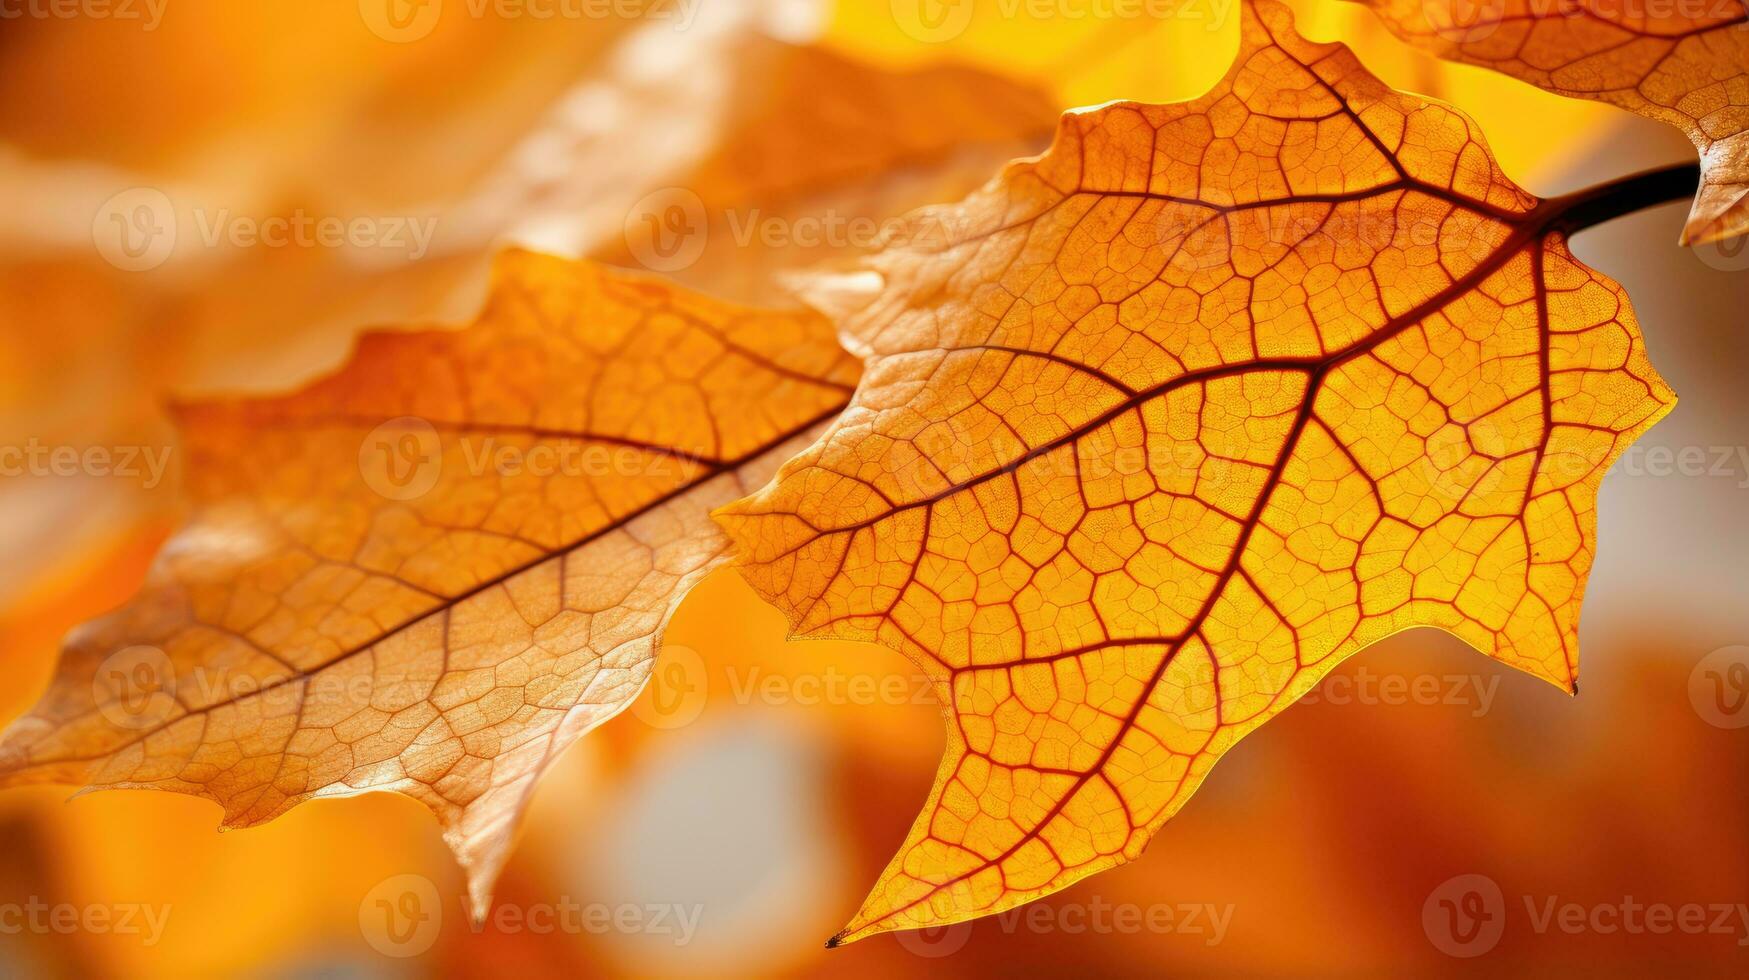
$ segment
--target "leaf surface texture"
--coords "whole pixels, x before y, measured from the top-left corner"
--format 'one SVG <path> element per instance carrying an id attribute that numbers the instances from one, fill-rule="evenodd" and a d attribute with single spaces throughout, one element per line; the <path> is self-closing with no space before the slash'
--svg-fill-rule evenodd
<path id="1" fill-rule="evenodd" d="M 838 942 L 998 913 L 1135 857 L 1238 739 L 1288 706 L 1344 658 L 1396 630 L 1439 626 L 1505 663 L 1573 689 L 1580 596 L 1593 553 L 1596 492 L 1608 464 L 1675 401 L 1650 364 L 1621 287 L 1575 261 L 1559 227 L 1566 203 L 1538 201 L 1502 174 L 1470 120 L 1449 107 L 1389 90 L 1342 46 L 1304 41 L 1279 3 L 1246 8 L 1240 54 L 1228 76 L 1200 100 L 1169 106 L 1117 103 L 1067 114 L 1048 153 L 1015 163 L 966 201 L 915 217 L 953 232 L 951 242 L 886 249 L 856 275 L 817 284 L 846 314 L 842 329 L 866 370 L 849 410 L 768 486 L 717 515 L 742 551 L 742 574 L 806 636 L 879 640 L 907 654 L 932 676 L 948 722 L 947 752 L 918 822 Z"/>

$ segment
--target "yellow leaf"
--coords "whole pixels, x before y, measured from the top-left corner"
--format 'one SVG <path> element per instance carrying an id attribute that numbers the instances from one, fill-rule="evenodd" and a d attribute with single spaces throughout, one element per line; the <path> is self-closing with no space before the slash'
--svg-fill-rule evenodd
<path id="1" fill-rule="evenodd" d="M 243 386 L 285 388 L 336 362 L 356 329 L 369 323 L 459 319 L 472 311 L 491 256 L 502 242 L 655 271 L 714 295 L 760 306 L 797 305 L 773 274 L 872 244 L 893 215 L 968 193 L 1002 162 L 1046 145 L 1056 113 L 1039 90 L 966 68 L 887 71 L 812 45 L 778 41 L 759 30 L 778 3 L 746 1 L 698 13 L 728 23 L 681 32 L 660 16 L 627 32 L 628 22 L 602 23 L 585 47 L 565 47 L 566 90 L 491 97 L 471 74 L 440 88 L 427 112 L 445 123 L 426 137 L 408 133 L 409 120 L 370 120 L 394 138 L 366 140 L 355 127 L 341 127 L 330 146 L 292 128 L 297 154 L 276 142 L 244 141 L 281 163 L 294 158 L 314 168 L 298 181 L 225 188 L 99 168 L 75 172 L 0 151 L 1 239 L 13 236 L 20 254 L 0 257 L 0 391 L 0 442 L 164 444 L 157 408 L 164 392 Z M 119 481 L 25 483 L 6 488 L 32 534 L 0 531 L 0 546 L 22 554 L 3 574 L 27 587 L 104 515 L 121 524 L 143 507 L 141 493 Z M 134 205 L 113 216 L 106 202 L 122 188 L 149 180 L 168 193 L 154 220 L 180 243 L 161 269 L 141 274 L 108 267 L 92 247 L 92 214 L 132 229 Z M 247 221 L 295 212 L 364 220 L 384 238 L 379 248 L 204 246 L 201 230 L 228 214 Z M 507 40 L 461 59 L 473 64 L 538 63 L 545 78 L 560 68 Z M 486 140 L 527 115 L 530 98 L 545 109 L 538 125 Z M 483 146 L 502 161 L 482 176 L 472 155 Z M 452 102 L 483 100 L 490 127 Z M 398 90 L 377 100 L 408 111 Z M 646 222 L 654 220 L 665 241 L 649 243 Z M 387 52 L 387 47 L 354 22 L 354 33 Z M 279 175 L 277 167 L 249 166 L 246 173 Z M 466 148 L 467 154 L 442 158 L 442 148 Z M 368 191 L 381 179 L 395 194 Z"/>
<path id="2" fill-rule="evenodd" d="M 1700 151 L 1704 176 L 1682 238 L 1684 244 L 1704 244 L 1749 233 L 1749 9 L 1742 0 L 1691 5 L 1674 4 L 1654 13 L 1587 0 L 1500 0 L 1480 5 L 1461 0 L 1364 0 L 1400 38 L 1441 57 L 1498 70 L 1560 95 L 1603 101 L 1683 129 Z"/>
<path id="3" fill-rule="evenodd" d="M 1469 119 L 1449 107 L 1389 90 L 1343 47 L 1299 38 L 1284 5 L 1262 1 L 1245 11 L 1242 48 L 1228 76 L 1200 100 L 1164 106 L 1117 103 L 1066 114 L 1049 153 L 1016 163 L 964 203 L 919 212 L 915 223 L 948 230 L 946 243 L 893 247 L 818 291 L 845 312 L 845 337 L 865 360 L 865 376 L 846 414 L 762 491 L 718 513 L 741 552 L 744 577 L 806 636 L 879 640 L 908 654 L 931 675 L 948 717 L 948 750 L 920 819 L 838 942 L 998 913 L 1136 857 L 1236 741 L 1293 702 L 1349 654 L 1411 626 L 1443 627 L 1499 661 L 1573 689 L 1580 594 L 1592 558 L 1596 490 L 1610 462 L 1675 400 L 1650 364 L 1621 288 L 1575 261 L 1563 239 L 1595 199 L 1536 200 L 1501 173 Z"/>
<path id="4" fill-rule="evenodd" d="M 627 706 L 645 684 L 664 624 L 688 589 L 724 558 L 728 543 L 707 514 L 761 482 L 843 406 L 858 372 L 818 315 L 742 309 L 594 265 L 511 251 L 500 258 L 489 304 L 469 329 L 367 334 L 344 370 L 286 397 L 199 403 L 178 409 L 193 514 L 160 553 L 139 595 L 70 636 L 46 697 L 0 741 L 0 782 L 176 790 L 219 802 L 226 827 L 257 825 L 308 799 L 393 789 L 429 805 L 465 868 L 481 912 L 538 777 L 565 747 Z"/>

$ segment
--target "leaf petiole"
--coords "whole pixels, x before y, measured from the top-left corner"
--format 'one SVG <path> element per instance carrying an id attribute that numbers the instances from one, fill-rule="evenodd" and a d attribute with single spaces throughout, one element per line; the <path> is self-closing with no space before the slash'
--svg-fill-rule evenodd
<path id="1" fill-rule="evenodd" d="M 1647 208 L 1692 198 L 1700 182 L 1700 167 L 1698 163 L 1686 163 L 1647 171 L 1592 186 L 1570 194 L 1546 200 L 1538 210 L 1544 212 L 1544 227 L 1569 235 Z"/>

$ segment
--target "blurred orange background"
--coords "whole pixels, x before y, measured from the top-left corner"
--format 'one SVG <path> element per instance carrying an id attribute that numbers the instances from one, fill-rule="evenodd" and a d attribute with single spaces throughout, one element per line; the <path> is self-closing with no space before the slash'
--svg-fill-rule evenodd
<path id="1" fill-rule="evenodd" d="M 1307 975 L 1744 976 L 1749 962 L 1749 705 L 1749 567 L 1748 250 L 1676 248 L 1683 203 L 1587 231 L 1575 251 L 1630 289 L 1656 364 L 1684 401 L 1605 481 L 1598 552 L 1582 630 L 1583 691 L 1573 700 L 1428 630 L 1400 635 L 1346 663 L 1313 697 L 1246 740 L 1140 859 L 1025 910 L 949 931 L 823 949 L 885 864 L 925 797 L 943 740 L 938 712 L 897 653 L 853 643 L 785 643 L 782 620 L 727 571 L 710 578 L 683 606 L 644 700 L 573 748 L 542 786 L 490 920 L 477 927 L 463 914 L 463 882 L 426 809 L 394 795 L 309 803 L 267 826 L 219 836 L 212 804 L 166 793 L 0 793 L 0 972 L 23 976 L 476 976 Z M 0 313 L 0 445 L 173 447 L 165 400 L 216 390 L 276 391 L 334 367 L 360 327 L 465 317 L 483 292 L 483 258 L 509 241 L 633 264 L 623 226 L 639 200 L 665 186 L 704 186 L 711 203 L 796 217 L 828 203 L 868 219 L 962 192 L 998 158 L 1043 146 L 1053 109 L 1117 99 L 1191 98 L 1220 75 L 1237 44 L 1237 9 L 1227 2 L 651 0 L 619 4 L 406 0 L 90 0 L 0 25 Z M 175 479 L 0 476 L 0 711 L 18 717 L 45 686 L 63 632 L 126 599 L 177 516 Z M 1451 100 L 1480 119 L 1509 174 L 1545 196 L 1693 155 L 1686 139 L 1653 123 L 1409 52 L 1356 5 L 1295 2 L 1308 36 L 1344 40 L 1393 85 Z M 205 246 L 189 212 L 266 216 L 398 216 L 436 229 L 426 249 Z M 106 203 L 137 187 L 164 193 L 184 233 L 152 269 L 120 269 L 100 242 Z M 742 249 L 709 259 L 680 277 L 720 292 L 757 294 L 774 268 L 828 255 L 797 248 L 780 261 Z M 375 925 L 375 895 L 405 874 L 430 881 L 440 904 L 432 927 L 411 941 Z M 27 906 L 154 910 L 162 930 L 20 928 L 4 909 Z M 927 112 L 964 112 L 951 133 L 888 145 L 923 122 L 873 126 L 859 94 L 888 83 Z M 1476 880 L 1478 875 L 1498 934 L 1453 935 L 1443 900 L 1462 902 Z M 1704 928 L 1651 930 L 1643 908 L 1705 906 Z M 571 908 L 629 916 L 634 928 L 583 927 Z"/>

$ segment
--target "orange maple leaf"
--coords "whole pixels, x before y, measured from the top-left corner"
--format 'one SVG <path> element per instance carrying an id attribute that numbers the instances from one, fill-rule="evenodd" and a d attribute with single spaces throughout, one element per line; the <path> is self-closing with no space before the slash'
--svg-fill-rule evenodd
<path id="1" fill-rule="evenodd" d="M 794 307 L 775 275 L 872 240 L 886 219 L 923 204 L 963 197 L 1001 163 L 1046 145 L 1057 113 L 1041 91 L 988 72 L 952 66 L 893 71 L 815 45 L 780 42 L 758 29 L 782 4 L 747 0 L 711 9 L 722 25 L 681 33 L 664 21 L 603 23 L 580 48 L 573 38 L 565 75 L 592 64 L 563 94 L 522 92 L 482 102 L 490 124 L 464 110 L 503 85 L 454 75 L 421 113 L 445 124 L 423 140 L 408 119 L 389 120 L 382 140 L 372 127 L 343 127 L 329 143 L 285 125 L 265 127 L 285 139 L 246 141 L 279 164 L 244 168 L 267 183 L 245 185 L 253 200 L 284 199 L 316 214 L 389 213 L 419 197 L 415 224 L 431 220 L 430 254 L 402 263 L 348 249 L 226 247 L 171 259 L 177 274 L 145 276 L 112 268 L 80 237 L 18 212 L 0 211 L 0 240 L 10 231 L 29 247 L 20 255 L 0 255 L 0 444 L 164 441 L 156 398 L 164 388 L 213 388 L 267 371 L 295 379 L 313 351 L 338 353 L 359 327 L 372 322 L 426 321 L 471 315 L 491 257 L 502 243 L 654 270 L 708 294 L 763 307 Z M 4 575 L 28 584 L 67 558 L 69 540 L 105 522 L 124 526 L 141 519 L 150 499 L 111 480 L 12 486 L 21 520 L 0 529 L 0 546 L 19 553 Z M 30 213 L 88 215 L 133 177 L 98 168 L 74 172 L 0 151 L 0 181 L 39 205 Z M 194 184 L 177 171 L 157 175 L 183 209 L 244 192 Z M 508 146 L 510 124 L 549 102 L 543 121 Z M 198 214 L 157 213 L 165 225 L 192 231 Z M 289 160 L 301 179 L 293 188 L 269 181 Z M 476 153 L 503 162 L 463 185 L 458 176 L 477 173 Z M 673 252 L 649 252 L 648 218 Z M 128 73 L 163 76 L 162 65 L 127 64 Z M 384 103 L 408 111 L 399 88 Z M 306 94 L 299 112 L 321 119 Z M 390 177 L 412 171 L 435 183 Z"/>
<path id="2" fill-rule="evenodd" d="M 918 217 L 955 233 L 946 245 L 892 247 L 816 292 L 847 310 L 842 327 L 866 368 L 850 409 L 766 488 L 717 515 L 743 553 L 742 573 L 805 636 L 879 640 L 908 654 L 933 678 L 948 721 L 948 751 L 920 819 L 838 942 L 994 914 L 1136 857 L 1236 740 L 1285 708 L 1343 659 L 1387 634 L 1417 625 L 1444 628 L 1496 659 L 1573 690 L 1580 595 L 1593 553 L 1596 490 L 1609 463 L 1674 404 L 1650 363 L 1622 289 L 1571 256 L 1565 234 L 1598 218 L 1594 196 L 1538 201 L 1503 176 L 1471 121 L 1453 108 L 1390 90 L 1342 47 L 1299 38 L 1284 5 L 1262 0 L 1245 11 L 1240 55 L 1226 78 L 1199 100 L 1170 107 L 1120 103 L 1065 114 L 1049 153 L 1013 164 L 974 197 Z M 838 287 L 877 281 L 852 311 Z"/>
<path id="3" fill-rule="evenodd" d="M 1702 244 L 1749 233 L 1749 9 L 1743 0 L 1716 0 L 1695 4 L 1672 4 L 1661 10 L 1637 9 L 1600 0 L 1423 0 L 1359 0 L 1373 9 L 1399 38 L 1441 57 L 1498 70 L 1560 95 L 1603 101 L 1683 129 L 1700 151 L 1704 176 L 1682 238 L 1683 244 Z"/>
<path id="4" fill-rule="evenodd" d="M 510 251 L 498 260 L 489 304 L 469 329 L 366 334 L 346 368 L 290 396 L 191 404 L 178 410 L 193 515 L 163 548 L 140 594 L 119 610 L 70 636 L 47 695 L 0 740 L 0 785 L 48 782 L 181 791 L 219 802 L 227 828 L 259 824 L 310 798 L 398 790 L 430 806 L 468 874 L 477 912 L 483 912 L 534 783 L 565 747 L 627 706 L 645 685 L 663 628 L 687 590 L 727 557 L 728 542 L 707 515 L 765 480 L 846 403 L 858 370 L 819 315 L 742 309 L 590 264 Z"/>

